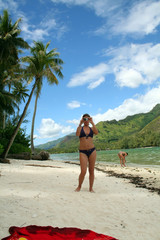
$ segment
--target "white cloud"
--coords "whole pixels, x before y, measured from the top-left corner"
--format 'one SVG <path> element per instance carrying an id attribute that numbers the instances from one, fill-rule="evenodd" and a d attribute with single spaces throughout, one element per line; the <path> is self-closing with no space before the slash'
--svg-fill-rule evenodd
<path id="1" fill-rule="evenodd" d="M 47 31 L 48 35 L 51 35 L 52 32 L 56 32 L 55 38 L 60 39 L 68 30 L 68 28 L 65 23 L 63 23 L 57 20 L 57 18 L 52 16 L 49 13 L 46 18 L 41 21 L 40 25 L 42 29 L 45 29 Z"/>
<path id="2" fill-rule="evenodd" d="M 94 10 L 96 15 L 98 16 L 105 17 L 111 14 L 109 13 L 114 11 L 120 7 L 124 0 L 113 1 L 109 0 L 76 0 L 50 0 L 55 3 L 60 3 L 60 2 L 67 5 L 81 5 L 86 6 L 86 7 Z"/>
<path id="3" fill-rule="evenodd" d="M 94 88 L 101 84 L 104 80 L 104 76 L 107 74 L 108 70 L 108 65 L 104 63 L 101 63 L 93 67 L 89 67 L 84 70 L 83 72 L 73 75 L 73 76 L 69 82 L 68 85 L 68 87 L 72 87 L 81 86 L 87 84 L 89 84 L 89 89 Z"/>
<path id="4" fill-rule="evenodd" d="M 127 99 L 118 107 L 114 109 L 110 109 L 106 112 L 102 114 L 98 114 L 94 116 L 93 117 L 93 118 L 96 124 L 97 123 L 101 121 L 114 120 L 112 119 L 119 120 L 123 119 L 126 117 L 130 115 L 132 115 L 140 113 L 145 113 L 150 111 L 156 104 L 160 103 L 160 86 L 156 88 L 154 88 L 149 91 L 144 95 L 140 95 L 136 97 L 138 98 L 132 99 L 134 98 Z"/>
<path id="5" fill-rule="evenodd" d="M 105 34 L 109 31 L 113 34 L 149 34 L 155 32 L 157 27 L 160 25 L 160 2 L 155 0 L 133 1 L 128 2 L 123 0 L 114 1 L 108 0 L 52 0 L 52 2 L 57 3 L 62 3 L 67 5 L 71 5 L 84 6 L 93 10 L 97 16 L 105 19 L 105 24 L 95 31 L 96 34 Z M 28 27 L 25 37 L 29 33 L 28 38 L 30 37 L 35 40 L 40 39 L 44 39 L 44 36 L 49 36 L 51 28 L 57 32 L 56 37 L 60 38 L 68 30 L 66 25 L 60 23 L 54 18 L 49 15 L 47 20 L 47 16 L 40 25 L 37 30 L 32 27 L 29 23 Z M 17 11 L 19 5 L 13 0 L 6 0 L 6 2 L 0 0 L 0 9 L 8 8 L 17 13 L 17 17 L 21 13 Z M 130 11 L 126 13 L 126 9 L 130 9 Z M 121 11 L 118 10 L 121 9 Z"/>
<path id="6" fill-rule="evenodd" d="M 49 31 L 50 29 L 48 24 L 44 22 L 44 27 L 43 25 L 38 27 L 33 24 L 29 24 L 29 18 L 26 17 L 24 12 L 20 11 L 19 8 L 18 4 L 14 1 L 13 0 L 9 1 L 7 0 L 5 4 L 3 4 L 4 8 L 8 8 L 9 10 L 9 14 L 13 13 L 13 17 L 16 16 L 16 22 L 20 17 L 22 20 L 22 21 L 20 25 L 22 32 L 22 34 L 25 40 L 35 40 L 35 41 L 39 40 L 43 40 L 45 36 L 47 36 L 49 35 Z M 52 24 L 54 20 L 50 19 L 52 22 Z M 0 7 L 1 5 L 1 0 L 0 1 Z M 55 26 L 53 25 L 52 25 L 53 27 Z"/>
<path id="7" fill-rule="evenodd" d="M 108 33 L 113 34 L 130 34 L 135 37 L 135 35 L 147 35 L 156 31 L 156 29 L 160 24 L 160 2 L 155 0 L 131 1 L 108 1 L 98 0 L 100 1 L 95 1 L 87 3 L 86 2 L 86 6 L 92 7 L 97 15 L 105 19 L 105 24 L 99 27 L 95 32 L 95 34 L 99 35 Z M 129 12 L 126 11 L 129 9 Z"/>
<path id="8" fill-rule="evenodd" d="M 3 1 L 5 0 L 0 0 L 0 10 L 8 9 L 9 12 L 11 10 L 15 12 L 16 11 L 18 7 L 18 3 L 16 1 L 12 0 L 7 0 Z"/>
<path id="9" fill-rule="evenodd" d="M 115 80 L 118 86 L 123 87 L 135 88 L 141 85 L 147 85 L 151 84 L 156 81 L 160 78 L 160 44 L 153 45 L 149 43 L 147 44 L 132 44 L 119 48 L 115 48 L 104 50 L 104 54 L 111 59 L 107 63 L 101 63 L 95 66 L 86 68 L 80 73 L 74 74 L 68 84 L 68 87 L 73 87 L 80 86 L 88 84 L 88 89 L 94 89 L 105 81 L 105 77 L 109 74 L 115 74 Z"/>
<path id="10" fill-rule="evenodd" d="M 53 18 L 48 20 L 48 19 L 43 20 L 43 22 L 41 22 L 39 26 L 34 26 L 36 25 L 30 24 L 28 23 L 28 19 L 24 15 L 22 16 L 23 20 L 21 28 L 25 39 L 29 39 L 37 41 L 39 40 L 43 40 L 52 33 L 50 32 L 53 31 L 59 32 L 55 35 L 57 39 L 58 38 L 62 38 L 61 37 L 67 30 L 68 29 L 64 26 L 60 26 L 60 24 L 57 24 L 56 20 Z"/>
<path id="11" fill-rule="evenodd" d="M 57 25 L 56 20 L 54 19 L 50 19 L 44 22 L 44 21 L 41 22 L 41 26 L 42 24 L 45 29 L 47 28 L 49 30 L 56 27 Z"/>
<path id="12" fill-rule="evenodd" d="M 48 12 L 46 16 L 44 18 L 42 15 L 42 19 L 43 19 L 39 24 L 39 25 L 30 24 L 31 20 L 32 22 L 32 15 L 28 16 L 26 16 L 25 12 L 19 10 L 20 8 L 20 6 L 18 5 L 22 4 L 22 0 L 19 4 L 15 1 L 13 0 L 5 0 L 7 1 L 0 0 L 0 10 L 7 9 L 8 9 L 10 15 L 11 14 L 13 13 L 13 17 L 14 19 L 16 15 L 16 20 L 15 18 L 16 22 L 18 18 L 22 18 L 21 26 L 20 26 L 22 31 L 22 35 L 25 40 L 29 40 L 33 41 L 33 40 L 37 41 L 40 40 L 44 40 L 45 38 L 46 37 L 52 34 L 53 32 L 57 34 L 54 34 L 55 38 L 60 39 L 68 29 L 65 23 L 64 24 L 59 21 L 57 21 L 56 17 L 53 16 Z"/>
<path id="13" fill-rule="evenodd" d="M 78 126 L 78 125 L 80 121 L 80 119 L 76 120 L 78 119 L 72 119 L 74 120 L 69 120 L 66 122 L 76 125 L 74 126 Z"/>
<path id="14" fill-rule="evenodd" d="M 142 75 L 137 71 L 133 69 L 131 69 L 121 68 L 119 72 L 116 72 L 116 81 L 120 87 L 122 87 L 127 86 L 125 87 L 135 88 L 139 86 L 140 84 L 145 83 L 146 83 L 145 79 L 143 79 Z"/>
<path id="15" fill-rule="evenodd" d="M 151 44 L 130 44 L 132 45 L 128 45 L 121 48 L 107 50 L 105 54 L 110 57 L 112 57 L 112 58 L 108 63 L 111 72 L 115 74 L 115 80 L 119 86 L 124 87 L 124 86 L 133 88 L 137 87 L 142 84 L 151 84 L 159 79 L 160 75 L 160 44 L 155 45 Z"/>
<path id="16" fill-rule="evenodd" d="M 104 34 L 109 31 L 113 34 L 146 34 L 146 35 L 154 32 L 160 23 L 160 2 L 155 0 L 132 1 L 128 1 L 120 0 L 119 1 L 103 0 L 52 0 L 52 2 L 63 3 L 67 5 L 83 5 L 93 10 L 97 16 L 101 17 L 106 19 L 106 23 L 94 32 L 97 34 Z M 127 9 L 131 9 L 128 13 L 126 10 L 126 6 L 127 4 Z M 118 10 L 121 9 L 121 11 Z"/>
<path id="17" fill-rule="evenodd" d="M 44 138 L 56 138 L 60 136 L 61 134 L 65 134 L 64 135 L 72 133 L 75 130 L 69 126 L 66 127 L 59 124 L 55 123 L 55 121 L 49 118 L 47 119 L 42 119 L 40 127 L 38 130 L 39 134 L 39 137 L 37 137 L 41 139 Z"/>
<path id="18" fill-rule="evenodd" d="M 82 103 L 78 101 L 74 100 L 72 101 L 71 102 L 67 104 L 68 108 L 73 109 L 81 107 L 81 105 L 85 105 L 85 103 Z"/>
<path id="19" fill-rule="evenodd" d="M 81 5 L 88 4 L 86 3 L 90 1 L 87 0 L 50 0 L 55 3 L 61 3 L 59 2 L 66 4 L 67 4 L 70 5 L 68 4 L 73 5 Z"/>
<path id="20" fill-rule="evenodd" d="M 67 135 L 74 132 L 74 129 L 69 126 L 65 127 L 63 127 L 62 132 L 62 134 Z"/>
<path id="21" fill-rule="evenodd" d="M 92 82 L 88 85 L 88 89 L 93 89 L 97 87 L 103 82 L 105 81 L 105 78 L 103 77 L 99 77 L 101 78 L 96 81 Z"/>
<path id="22" fill-rule="evenodd" d="M 142 1 L 140 2 L 135 4 L 130 10 L 128 15 L 126 16 L 121 16 L 121 20 L 120 20 L 113 26 L 112 30 L 117 33 L 122 33 L 127 34 L 131 33 L 146 34 L 146 35 L 155 31 L 156 27 L 160 24 L 160 2 L 158 1 Z"/>

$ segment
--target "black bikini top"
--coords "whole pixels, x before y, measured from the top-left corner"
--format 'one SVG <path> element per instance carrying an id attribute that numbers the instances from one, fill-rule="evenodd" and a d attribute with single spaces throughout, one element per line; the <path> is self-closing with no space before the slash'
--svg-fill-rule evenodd
<path id="1" fill-rule="evenodd" d="M 92 127 L 91 129 L 89 126 L 90 130 L 89 134 L 86 135 L 86 133 L 84 131 L 83 127 L 82 127 L 79 138 L 86 137 L 86 138 L 90 137 L 93 138 L 93 132 Z"/>

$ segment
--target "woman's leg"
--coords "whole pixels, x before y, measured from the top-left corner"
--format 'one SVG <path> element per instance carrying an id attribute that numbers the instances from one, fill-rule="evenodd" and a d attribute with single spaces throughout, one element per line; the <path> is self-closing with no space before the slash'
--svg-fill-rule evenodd
<path id="1" fill-rule="evenodd" d="M 120 154 L 118 154 L 118 156 L 120 160 L 120 164 L 122 167 L 122 160 Z"/>
<path id="2" fill-rule="evenodd" d="M 89 157 L 89 191 L 91 192 L 95 192 L 93 190 L 94 176 L 94 171 L 96 159 L 96 151 L 95 149 Z"/>
<path id="3" fill-rule="evenodd" d="M 124 156 L 123 161 L 123 166 L 126 167 L 125 163 L 126 161 Z"/>
<path id="4" fill-rule="evenodd" d="M 80 153 L 80 165 L 81 171 L 79 177 L 79 182 L 78 187 L 74 190 L 78 192 L 82 189 L 81 188 L 82 184 L 84 180 L 85 175 L 87 170 L 88 158 L 86 154 L 82 153 Z"/>

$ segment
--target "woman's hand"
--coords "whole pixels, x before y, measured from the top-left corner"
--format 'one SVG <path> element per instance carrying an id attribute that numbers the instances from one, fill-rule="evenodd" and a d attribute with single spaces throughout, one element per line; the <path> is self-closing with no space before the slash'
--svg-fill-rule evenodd
<path id="1" fill-rule="evenodd" d="M 98 131 L 91 117 L 90 118 L 89 120 L 92 125 L 92 129 L 95 135 L 96 134 L 97 136 L 98 132 Z"/>
<path id="2" fill-rule="evenodd" d="M 79 126 L 81 126 L 82 125 L 84 121 L 83 118 L 80 120 Z"/>
<path id="3" fill-rule="evenodd" d="M 94 125 L 92 117 L 90 117 L 89 120 L 89 122 L 93 125 Z"/>

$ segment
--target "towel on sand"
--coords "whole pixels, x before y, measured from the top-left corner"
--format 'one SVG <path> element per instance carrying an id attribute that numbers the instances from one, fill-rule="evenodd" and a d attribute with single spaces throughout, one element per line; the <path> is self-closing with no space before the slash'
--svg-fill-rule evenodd
<path id="1" fill-rule="evenodd" d="M 84 230 L 77 228 L 62 228 L 47 226 L 43 226 L 29 225 L 31 226 L 21 227 L 17 227 L 13 226 L 9 228 L 9 232 L 11 235 L 0 240 L 48 240 L 66 240 L 83 240 L 118 240 L 114 238 L 106 235 L 96 233 L 96 232 L 89 230 Z"/>

